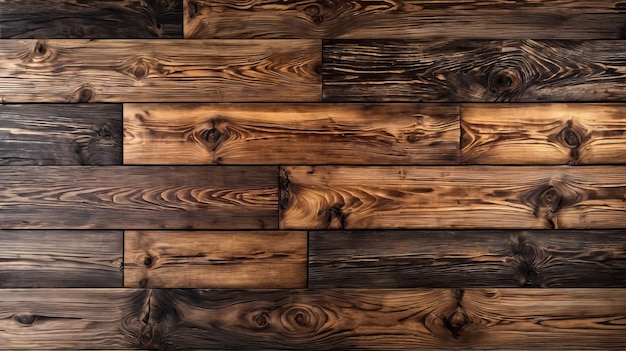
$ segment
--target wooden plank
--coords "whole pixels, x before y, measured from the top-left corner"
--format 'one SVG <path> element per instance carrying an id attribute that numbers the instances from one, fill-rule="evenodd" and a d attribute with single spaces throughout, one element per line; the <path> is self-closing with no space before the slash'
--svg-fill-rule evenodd
<path id="1" fill-rule="evenodd" d="M 324 101 L 331 102 L 364 101 L 484 102 L 605 101 L 620 101 L 626 99 L 626 41 L 510 40 L 475 41 L 467 40 L 407 41 L 379 40 L 375 41 L 326 41 L 324 47 Z"/>
<path id="2" fill-rule="evenodd" d="M 626 104 L 533 104 L 529 105 L 505 104 L 468 104 L 462 106 L 462 142 L 461 159 L 463 163 L 487 164 L 626 164 Z"/>
<path id="3" fill-rule="evenodd" d="M 179 38 L 183 36 L 182 11 L 182 0 L 124 0 L 120 1 L 104 0 L 91 1 L 71 0 L 3 0 L 0 15 L 0 38 Z"/>
<path id="4" fill-rule="evenodd" d="M 0 105 L 0 165 L 119 165 L 122 161 L 122 105 L 97 105 Z"/>
<path id="5" fill-rule="evenodd" d="M 102 167 L 80 166 L 48 167 L 0 167 L 0 229 L 214 229 L 256 229 L 277 227 L 277 167 L 243 167 L 227 166 L 216 168 L 198 167 L 149 167 L 115 166 Z"/>
<path id="6" fill-rule="evenodd" d="M 134 231 L 126 231 L 124 243 L 124 287 L 179 288 L 305 288 L 307 284 L 307 232 L 252 231 L 246 232 L 208 232 Z"/>
<path id="7" fill-rule="evenodd" d="M 373 39 L 379 38 L 394 39 L 438 39 L 447 38 L 470 39 L 521 39 L 525 38 L 546 39 L 623 39 L 626 35 L 624 28 L 626 21 L 623 2 L 619 0 L 543 0 L 527 2 L 482 0 L 472 1 L 446 1 L 412 0 L 379 2 L 373 1 L 298 1 L 260 0 L 243 1 L 223 0 L 185 0 L 184 22 L 186 38 L 318 38 Z M 241 18 L 246 18 L 246 26 L 241 25 Z"/>
<path id="8" fill-rule="evenodd" d="M 458 164 L 459 144 L 459 124 L 458 107 L 450 105 L 381 104 L 367 105 L 343 104 L 236 104 L 185 105 L 153 104 L 124 104 L 124 164 L 135 164 L 343 164 Z"/>
<path id="9" fill-rule="evenodd" d="M 309 288 L 372 288 L 467 287 L 626 287 L 626 240 L 623 231 L 505 231 L 393 231 L 311 232 L 309 242 Z"/>
<path id="10" fill-rule="evenodd" d="M 4 40 L 0 49 L 0 70 L 5 72 L 0 79 L 0 101 L 7 102 L 163 102 L 284 101 L 319 102 L 321 94 L 321 46 L 318 40 L 166 40 Z"/>
<path id="11" fill-rule="evenodd" d="M 0 288 L 46 288 L 62 287 L 69 288 L 92 287 L 123 287 L 122 267 L 123 247 L 123 236 L 121 231 L 33 231 L 1 230 L 0 235 Z"/>
<path id="12" fill-rule="evenodd" d="M 397 167 L 296 166 L 282 168 L 280 189 L 281 229 L 313 229 L 454 228 L 551 229 L 626 228 L 626 168 L 619 166 L 611 167 L 593 166 L 574 168 L 566 166 L 523 167 L 451 166 Z"/>

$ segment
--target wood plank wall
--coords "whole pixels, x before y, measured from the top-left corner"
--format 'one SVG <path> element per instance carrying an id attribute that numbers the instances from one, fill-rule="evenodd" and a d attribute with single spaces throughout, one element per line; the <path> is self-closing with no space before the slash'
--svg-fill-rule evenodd
<path id="1" fill-rule="evenodd" d="M 23 350 L 238 349 L 393 349 L 626 350 L 626 3 L 621 0 L 447 1 L 409 0 L 278 1 L 274 0 L 0 0 L 0 349 Z"/>

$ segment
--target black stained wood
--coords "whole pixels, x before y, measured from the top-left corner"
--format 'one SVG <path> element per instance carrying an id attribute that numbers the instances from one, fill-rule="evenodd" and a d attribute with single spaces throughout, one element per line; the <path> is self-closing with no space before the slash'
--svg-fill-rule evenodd
<path id="1" fill-rule="evenodd" d="M 183 34 L 182 13 L 182 0 L 73 0 L 4 0 L 0 13 L 0 38 L 36 38 L 40 39 L 49 38 L 182 38 Z"/>
<path id="2" fill-rule="evenodd" d="M 0 229 L 260 229 L 277 227 L 277 167 L 227 167 L 211 168 L 196 166 L 164 167 L 142 167 L 120 166 L 96 167 L 86 166 L 0 167 Z"/>
<path id="3" fill-rule="evenodd" d="M 118 165 L 122 163 L 122 106 L 97 104 L 89 105 L 42 105 L 0 105 L 0 165 Z"/>
<path id="4" fill-rule="evenodd" d="M 302 0 L 298 1 L 259 0 L 185 0 L 185 36 L 189 38 L 275 38 L 414 39 L 469 38 L 500 39 L 625 39 L 626 13 L 622 0 L 537 0 L 532 2 L 483 0 L 463 1 L 402 0 L 384 1 L 369 1 L 363 0 L 341 1 Z M 246 21 L 246 26 L 240 24 L 243 17 Z"/>
<path id="5" fill-rule="evenodd" d="M 16 230 L 0 230 L 0 288 L 69 288 L 92 287 L 106 288 L 115 287 L 123 287 L 122 263 L 123 259 L 123 233 L 119 231 L 66 231 L 50 230 L 38 231 Z"/>
<path id="6" fill-rule="evenodd" d="M 326 102 L 371 101 L 478 102 L 610 101 L 620 101 L 626 99 L 626 41 L 522 40 L 466 40 L 408 41 L 392 40 L 356 41 L 325 41 L 323 53 L 324 61 L 323 77 L 324 81 L 323 98 Z"/>
<path id="7" fill-rule="evenodd" d="M 311 232 L 309 236 L 309 288 L 357 288 L 474 287 L 596 287 L 600 288 L 617 287 L 626 287 L 626 231 L 585 231 L 577 230 L 555 231 L 499 231 L 391 231 Z"/>

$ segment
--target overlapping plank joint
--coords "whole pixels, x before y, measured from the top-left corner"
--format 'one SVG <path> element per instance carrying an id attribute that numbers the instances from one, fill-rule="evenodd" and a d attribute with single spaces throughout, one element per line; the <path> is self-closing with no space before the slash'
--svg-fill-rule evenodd
<path id="1" fill-rule="evenodd" d="M 626 8 L 626 3 L 617 0 L 459 1 L 342 1 L 210 0 L 38 1 L 6 0 L 0 4 L 0 349 L 623 349 L 626 344 Z"/>

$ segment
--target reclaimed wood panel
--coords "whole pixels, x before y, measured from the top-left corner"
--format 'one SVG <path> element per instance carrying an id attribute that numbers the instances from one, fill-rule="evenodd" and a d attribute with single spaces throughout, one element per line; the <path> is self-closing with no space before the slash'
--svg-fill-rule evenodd
<path id="1" fill-rule="evenodd" d="M 177 288 L 305 288 L 307 284 L 307 232 L 263 231 L 235 232 L 157 231 L 126 231 L 124 242 L 124 287 Z"/>
<path id="2" fill-rule="evenodd" d="M 182 0 L 124 0 L 120 1 L 104 0 L 91 0 L 87 1 L 75 0 L 3 0 L 0 15 L 0 38 L 155 38 L 182 38 L 183 33 L 182 14 Z"/>
<path id="3" fill-rule="evenodd" d="M 481 164 L 626 164 L 626 105 L 621 104 L 479 104 L 462 105 L 462 141 L 461 161 L 465 163 Z"/>
<path id="4" fill-rule="evenodd" d="M 568 166 L 522 167 L 455 166 L 392 167 L 307 166 L 282 167 L 280 189 L 281 229 L 319 229 L 456 228 L 551 229 L 626 228 L 626 169 L 620 166 L 610 167 L 595 166 L 572 168 Z"/>
<path id="5" fill-rule="evenodd" d="M 526 38 L 543 39 L 624 39 L 626 22 L 625 5 L 621 0 L 545 0 L 526 2 L 484 0 L 472 1 L 436 1 L 420 0 L 368 1 L 364 0 L 342 1 L 331 1 L 225 0 L 185 0 L 184 22 L 186 38 L 276 38 L 415 39 L 436 39 L 447 38 L 470 39 L 522 39 Z M 247 25 L 240 25 L 243 17 Z"/>
<path id="6" fill-rule="evenodd" d="M 0 167 L 0 229 L 248 229 L 277 228 L 277 167 L 227 167 L 211 168 L 194 166 L 158 167 L 109 166 L 105 167 L 77 166 L 48 167 Z"/>
<path id="7" fill-rule="evenodd" d="M 52 288 L 59 287 L 64 288 L 97 287 L 107 288 L 123 286 L 122 266 L 123 252 L 123 236 L 121 231 L 59 231 L 49 230 L 41 231 L 9 230 L 0 230 L 0 288 Z"/>
<path id="8" fill-rule="evenodd" d="M 510 40 L 465 40 L 409 41 L 391 40 L 357 41 L 338 40 L 325 42 L 323 53 L 324 61 L 324 101 L 331 102 L 365 101 L 462 102 L 519 102 L 620 101 L 626 99 L 626 41 Z"/>
<path id="9" fill-rule="evenodd" d="M 320 66 L 321 62 L 321 46 L 318 40 L 225 40 L 157 40 L 5 40 L 0 47 L 0 70 L 5 72 L 0 78 L 0 101 L 7 102 L 162 102 L 284 101 L 320 102 L 321 90 Z"/>
<path id="10" fill-rule="evenodd" d="M 365 105 L 347 104 L 233 104 L 188 105 L 152 104 L 124 104 L 124 164 L 355 164 L 458 164 L 459 146 L 459 107 L 450 105 L 380 104 Z"/>
<path id="11" fill-rule="evenodd" d="M 311 232 L 309 242 L 309 288 L 369 288 L 462 287 L 596 287 L 600 288 L 617 287 L 626 287 L 626 242 L 624 231 L 586 231 L 578 230 L 556 231 L 497 231 L 391 231 Z"/>
<path id="12" fill-rule="evenodd" d="M 120 165 L 122 161 L 122 105 L 101 104 L 87 105 L 42 105 L 0 105 L 0 165 Z"/>

